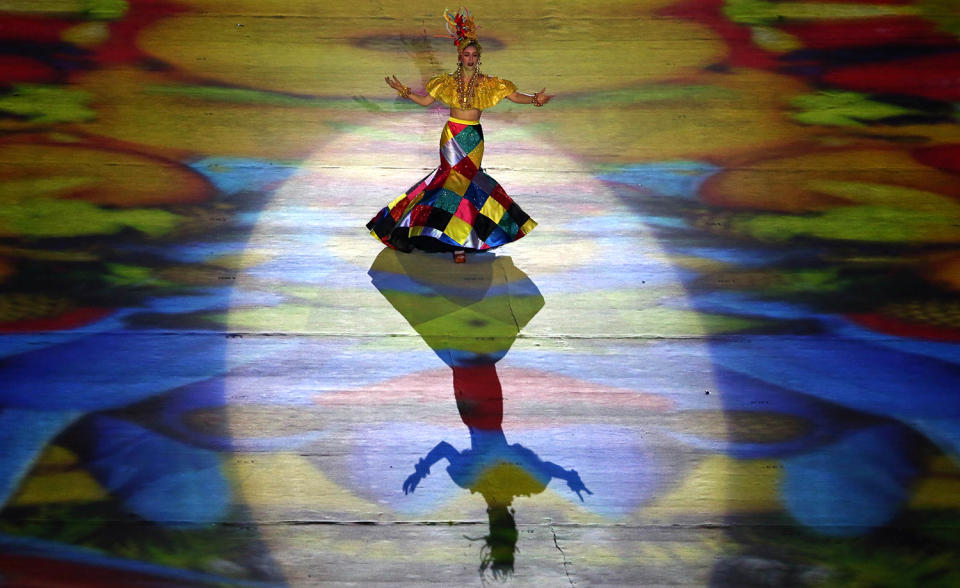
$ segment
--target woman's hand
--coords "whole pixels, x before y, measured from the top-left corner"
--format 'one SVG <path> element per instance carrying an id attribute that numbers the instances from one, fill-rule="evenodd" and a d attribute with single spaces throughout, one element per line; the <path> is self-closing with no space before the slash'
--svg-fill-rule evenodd
<path id="1" fill-rule="evenodd" d="M 411 89 L 400 82 L 394 74 L 392 81 L 390 78 L 385 77 L 385 80 L 388 85 L 397 91 L 399 96 L 404 99 L 411 97 Z"/>
<path id="2" fill-rule="evenodd" d="M 398 79 L 395 75 L 391 78 L 389 77 L 385 77 L 385 80 L 388 85 L 395 90 L 400 91 L 405 87 Z"/>
<path id="3" fill-rule="evenodd" d="M 545 87 L 539 92 L 535 93 L 533 97 L 533 104 L 536 106 L 542 106 L 548 103 L 553 96 L 545 94 Z"/>
<path id="4" fill-rule="evenodd" d="M 567 474 L 566 480 L 569 488 L 576 493 L 583 503 L 584 499 L 581 492 L 586 492 L 590 495 L 594 494 L 585 486 L 576 470 L 571 469 Z"/>
<path id="5" fill-rule="evenodd" d="M 385 82 L 392 88 L 397 91 L 400 99 L 408 99 L 421 106 L 427 107 L 434 103 L 435 99 L 428 95 L 423 95 L 413 92 L 412 89 L 406 86 L 395 76 L 389 77 L 385 77 Z"/>

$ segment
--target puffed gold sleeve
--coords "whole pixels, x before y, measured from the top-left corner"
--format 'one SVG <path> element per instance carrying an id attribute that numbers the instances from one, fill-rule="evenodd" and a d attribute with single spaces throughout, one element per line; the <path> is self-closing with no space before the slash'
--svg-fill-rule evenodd
<path id="1" fill-rule="evenodd" d="M 448 106 L 456 107 L 456 85 L 452 75 L 448 74 L 441 74 L 430 79 L 425 86 L 427 93 L 436 100 L 440 101 Z"/>
<path id="2" fill-rule="evenodd" d="M 485 76 L 483 83 L 476 88 L 472 106 L 481 110 L 489 108 L 495 105 L 504 98 L 517 90 L 516 85 L 510 81 L 496 77 L 489 76 Z"/>

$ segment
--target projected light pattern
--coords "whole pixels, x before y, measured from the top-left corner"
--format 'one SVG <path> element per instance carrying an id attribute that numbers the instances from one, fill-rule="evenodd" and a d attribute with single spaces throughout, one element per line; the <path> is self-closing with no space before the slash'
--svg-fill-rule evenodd
<path id="1" fill-rule="evenodd" d="M 455 67 L 453 50 L 437 38 L 442 7 L 429 2 L 326 3 L 240 0 L 7 2 L 0 14 L 0 496 L 1 581 L 96 585 L 103 580 L 174 585 L 295 585 L 405 577 L 413 583 L 475 577 L 481 547 L 462 538 L 504 528 L 504 504 L 515 506 L 516 578 L 561 561 L 560 574 L 587 582 L 799 585 L 960 582 L 952 530 L 958 525 L 960 277 L 960 130 L 960 24 L 947 0 L 659 0 L 525 4 L 492 2 L 472 7 L 482 29 L 484 69 L 532 91 L 544 86 L 558 97 L 543 109 L 504 103 L 484 115 L 485 165 L 540 226 L 490 260 L 514 279 L 494 283 L 480 298 L 384 261 L 363 223 L 432 167 L 445 112 L 396 100 L 381 78 L 393 73 L 417 90 L 432 75 Z M 471 478 L 435 471 L 404 495 L 414 465 L 436 447 L 452 465 L 471 446 L 472 415 L 457 410 L 454 373 L 480 356 L 502 387 L 502 433 L 523 457 Z M 411 318 L 394 293 L 411 303 L 470 302 L 441 321 Z M 378 522 L 361 542 L 347 524 L 288 529 L 279 522 Z M 575 470 L 592 496 L 549 477 L 542 463 Z M 421 521 L 455 521 L 453 531 L 412 534 Z M 516 309 L 541 294 L 543 304 L 521 321 Z M 508 342 L 492 325 L 517 321 Z"/>

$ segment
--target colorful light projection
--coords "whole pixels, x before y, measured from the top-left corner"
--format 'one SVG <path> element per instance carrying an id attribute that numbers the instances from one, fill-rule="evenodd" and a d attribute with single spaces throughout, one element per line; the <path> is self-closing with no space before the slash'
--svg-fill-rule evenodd
<path id="1" fill-rule="evenodd" d="M 760 566 L 781 583 L 957 582 L 951 534 L 957 519 L 957 289 L 958 29 L 950 2 L 895 0 L 806 1 L 662 0 L 475 7 L 486 36 L 485 68 L 508 79 L 561 94 L 544 110 L 502 105 L 484 118 L 495 174 L 542 224 L 508 254 L 546 300 L 497 368 L 504 390 L 504 432 L 546 460 L 576 469 L 591 492 L 582 503 L 562 483 L 530 498 L 517 498 L 518 577 L 561 555 L 564 575 L 635 582 L 751 583 Z M 479 546 L 452 556 L 464 533 L 434 531 L 410 554 L 402 527 L 375 526 L 379 541 L 359 541 L 344 528 L 278 536 L 271 514 L 392 521 L 431 519 L 488 523 L 483 500 L 435 473 L 404 497 L 409 468 L 443 438 L 459 449 L 469 446 L 446 368 L 370 283 L 367 273 L 379 249 L 355 230 L 432 162 L 442 114 L 395 101 L 379 81 L 390 72 L 413 85 L 452 65 L 452 54 L 429 36 L 440 9 L 427 2 L 357 3 L 64 1 L 6 4 L 0 23 L 0 260 L 2 537 L 4 574 L 13 581 L 95 581 L 99 572 L 188 585 L 372 580 L 405 570 L 422 579 L 475 576 Z M 654 524 L 689 526 L 707 520 L 725 530 L 652 538 Z M 642 531 L 614 536 L 610 521 L 628 521 Z M 369 565 L 361 572 L 338 565 L 361 554 Z"/>

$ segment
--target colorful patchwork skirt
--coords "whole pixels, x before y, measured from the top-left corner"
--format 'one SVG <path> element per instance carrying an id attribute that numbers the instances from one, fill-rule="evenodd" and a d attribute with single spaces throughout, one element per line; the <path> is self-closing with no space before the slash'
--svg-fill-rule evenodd
<path id="1" fill-rule="evenodd" d="M 416 248 L 428 251 L 485 250 L 518 240 L 533 229 L 537 224 L 504 192 L 499 183 L 480 169 L 484 146 L 482 128 L 478 122 L 460 120 L 451 117 L 444 126 L 440 140 L 440 165 L 378 213 L 366 226 L 374 236 L 390 247 L 406 251 Z"/>

